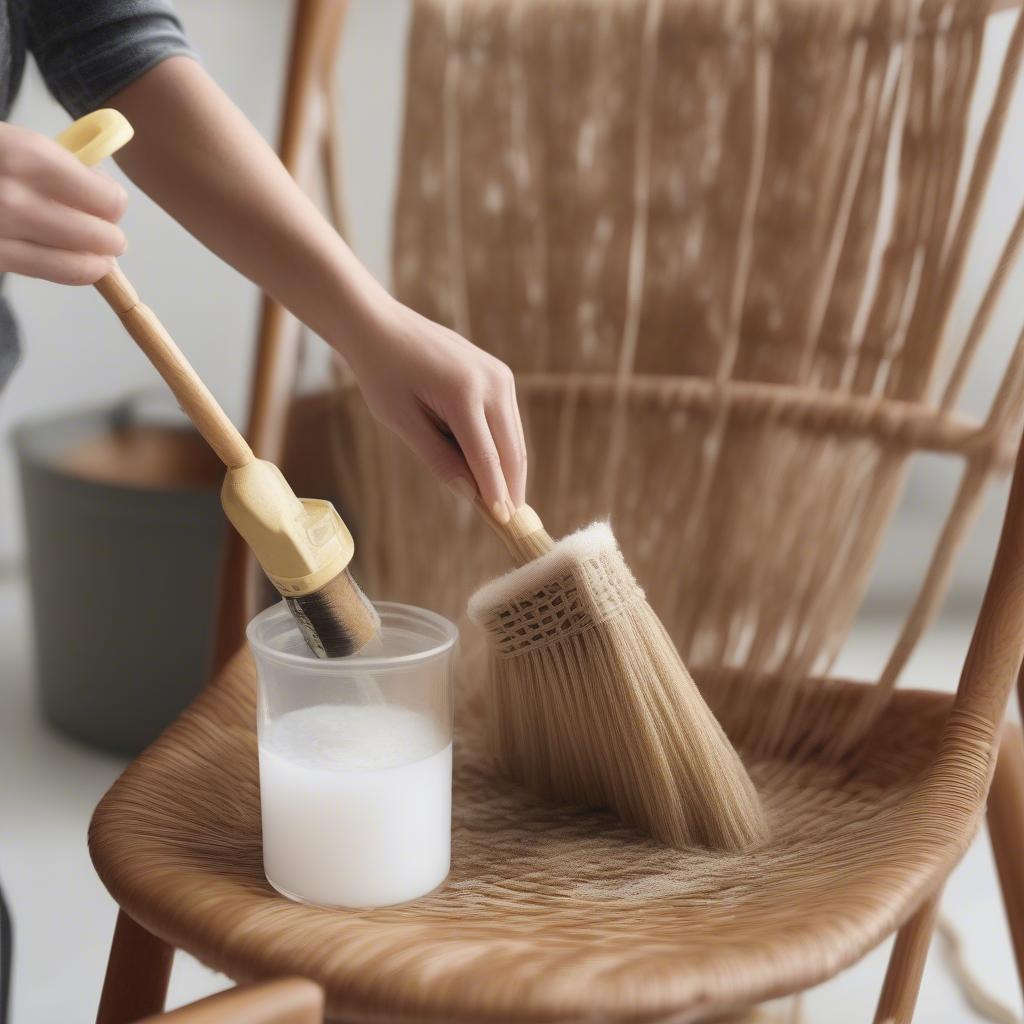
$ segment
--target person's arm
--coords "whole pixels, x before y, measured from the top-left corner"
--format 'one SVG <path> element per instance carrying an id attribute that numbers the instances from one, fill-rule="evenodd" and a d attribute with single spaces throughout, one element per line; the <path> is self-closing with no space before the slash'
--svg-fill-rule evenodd
<path id="1" fill-rule="evenodd" d="M 450 330 L 432 322 L 396 301 L 368 272 L 283 167 L 272 149 L 198 63 L 186 57 L 170 57 L 107 100 L 131 121 L 137 134 L 116 159 L 132 179 L 202 242 L 288 308 L 346 358 L 375 417 L 399 434 L 441 479 L 459 489 L 474 480 L 486 505 L 504 510 L 509 496 L 516 507 L 525 501 L 525 452 L 512 375 L 505 365 Z"/>
<path id="2" fill-rule="evenodd" d="M 374 415 L 402 436 L 440 478 L 466 497 L 478 493 L 501 518 L 524 498 L 526 472 L 524 444 L 511 374 L 504 365 L 453 333 L 395 302 L 369 275 L 283 169 L 272 150 L 197 63 L 169 0 L 35 0 L 24 6 L 26 38 L 50 90 L 74 117 L 106 104 L 120 108 L 136 126 L 136 138 L 119 159 L 134 180 L 209 247 L 266 290 L 346 356 Z M 124 209 L 124 190 L 101 175 L 81 167 L 49 139 L 0 123 L 0 268 L 71 284 L 95 281 L 125 245 L 116 223 Z"/>
<path id="3" fill-rule="evenodd" d="M 105 176 L 86 168 L 48 137 L 0 121 L 0 270 L 46 279 L 63 284 L 91 284 L 109 270 L 110 258 L 124 252 L 125 240 L 117 225 L 128 201 L 123 187 Z M 33 0 L 12 5 L 12 16 L 50 91 L 74 118 L 101 106 L 104 99 L 169 57 L 193 53 L 169 0 Z"/>

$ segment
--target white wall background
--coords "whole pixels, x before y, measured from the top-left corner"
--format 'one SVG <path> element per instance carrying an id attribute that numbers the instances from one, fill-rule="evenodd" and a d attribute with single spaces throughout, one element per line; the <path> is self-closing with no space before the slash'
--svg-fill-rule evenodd
<path id="1" fill-rule="evenodd" d="M 234 416 L 242 411 L 248 380 L 257 301 L 255 289 L 201 246 L 135 189 L 124 224 L 131 246 L 121 263 L 193 360 L 198 370 Z M 156 377 L 91 289 L 70 289 L 26 279 L 11 279 L 7 287 L 23 326 L 25 355 L 0 402 L 0 437 L 17 421 L 71 408 L 101 404 L 156 382 Z M 402 92 L 402 63 L 410 0 L 353 0 L 344 38 L 339 74 L 349 212 L 354 245 L 375 274 L 386 282 L 391 209 L 396 175 Z M 275 138 L 291 5 L 280 0 L 177 0 L 178 9 L 209 70 L 268 138 Z M 914 472 L 906 503 L 883 555 L 874 590 L 882 601 L 902 596 L 921 573 L 933 531 L 956 476 L 929 458 Z M 1020 93 L 1010 113 L 1010 133 L 993 183 L 992 196 L 968 275 L 967 295 L 958 317 L 965 323 L 1024 193 L 1024 105 Z M 993 326 L 993 345 L 972 377 L 967 402 L 981 414 L 1024 315 L 1024 274 L 1017 274 Z M 972 603 L 986 575 L 1006 491 L 999 489 L 988 505 L 958 574 L 958 598 Z M 0 454 L 0 562 L 19 562 L 22 542 L 13 462 L 6 446 Z M 12 117 L 16 122 L 53 134 L 66 123 L 66 115 L 47 95 L 35 70 L 31 68 Z M 990 93 L 1013 16 L 1008 12 L 992 19 L 982 77 L 982 97 Z"/>

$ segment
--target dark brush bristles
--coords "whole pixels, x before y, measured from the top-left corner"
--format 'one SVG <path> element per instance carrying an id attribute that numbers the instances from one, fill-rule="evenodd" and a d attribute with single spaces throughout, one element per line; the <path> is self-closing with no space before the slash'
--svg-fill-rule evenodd
<path id="1" fill-rule="evenodd" d="M 318 590 L 300 597 L 285 597 L 285 603 L 296 621 L 308 646 L 320 658 L 345 657 L 358 652 L 378 636 L 380 631 L 380 619 L 375 609 L 360 589 L 348 570 L 344 570 Z"/>

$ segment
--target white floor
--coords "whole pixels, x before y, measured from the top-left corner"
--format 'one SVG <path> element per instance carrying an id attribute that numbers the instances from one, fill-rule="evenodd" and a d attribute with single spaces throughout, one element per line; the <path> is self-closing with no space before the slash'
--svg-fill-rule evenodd
<path id="1" fill-rule="evenodd" d="M 16 935 L 12 1024 L 68 1024 L 91 1019 L 97 1003 L 116 908 L 91 870 L 85 839 L 90 811 L 123 766 L 118 760 L 100 755 L 56 734 L 39 719 L 32 698 L 28 619 L 23 583 L 9 579 L 0 585 L 0 876 L 14 918 Z M 1020 996 L 987 839 L 983 834 L 950 880 L 944 900 L 944 912 L 964 934 L 970 965 L 991 992 L 1019 1011 Z M 843 1024 L 870 1021 L 888 951 L 883 946 L 850 971 L 804 997 L 805 1018 L 811 1024 Z M 961 620 L 942 622 L 925 642 L 907 673 L 913 685 L 953 688 L 966 645 L 969 627 Z M 928 1024 L 958 1024 L 979 1019 L 964 1004 L 945 967 L 936 942 L 924 979 L 917 1019 Z M 174 1007 L 227 986 L 228 982 L 179 953 L 172 977 L 169 1005 Z M 860 627 L 840 669 L 854 675 L 877 669 L 889 631 L 881 622 Z"/>

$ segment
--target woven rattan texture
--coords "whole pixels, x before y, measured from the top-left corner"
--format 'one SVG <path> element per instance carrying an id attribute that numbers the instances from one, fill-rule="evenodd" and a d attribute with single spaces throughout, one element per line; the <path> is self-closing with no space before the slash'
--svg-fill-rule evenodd
<path id="1" fill-rule="evenodd" d="M 720 3 L 697 0 L 566 4 L 537 0 L 426 0 L 416 5 L 409 43 L 405 129 L 394 241 L 394 289 L 404 301 L 462 332 L 516 368 L 530 464 L 530 500 L 554 535 L 609 517 L 630 566 L 687 663 L 745 669 L 750 678 L 795 681 L 827 673 L 849 632 L 916 453 L 936 450 L 963 463 L 963 475 L 921 586 L 873 696 L 829 737 L 837 753 L 855 748 L 866 724 L 885 704 L 918 639 L 940 607 L 957 551 L 990 482 L 1013 450 L 1024 398 L 1024 356 L 1018 343 L 987 415 L 979 421 L 956 408 L 968 370 L 989 342 L 993 311 L 1002 308 L 1024 230 L 1024 214 L 1008 224 L 1003 250 L 987 264 L 984 293 L 954 316 L 964 268 L 1019 75 L 1024 23 L 1017 20 L 994 90 L 977 100 L 983 130 L 976 146 L 967 132 L 988 11 L 986 0 Z M 494 544 L 367 415 L 356 392 L 341 388 L 338 476 L 356 532 L 361 576 L 370 592 L 459 614 L 470 591 L 506 566 Z M 773 754 L 789 710 L 805 694 L 780 692 L 777 713 L 749 726 Z"/>
<path id="2" fill-rule="evenodd" d="M 494 773 L 481 702 L 464 700 L 458 710 L 452 875 L 444 889 L 411 905 L 372 912 L 322 911 L 288 902 L 271 891 L 261 871 L 253 666 L 244 652 L 169 732 L 132 765 L 99 806 L 91 830 L 91 853 L 105 883 L 124 908 L 152 931 L 238 980 L 296 973 L 324 984 L 332 1013 L 345 1020 L 528 1021 L 698 1019 L 720 1009 L 813 984 L 861 955 L 906 916 L 965 847 L 972 834 L 990 766 L 984 747 L 951 745 L 935 760 L 951 699 L 938 694 L 902 693 L 876 727 L 857 762 L 843 767 L 755 758 L 750 766 L 773 822 L 772 848 L 734 857 L 668 849 L 636 835 L 609 816 L 544 803 Z M 838 715 L 848 711 L 854 696 L 849 685 L 829 686 Z"/>

